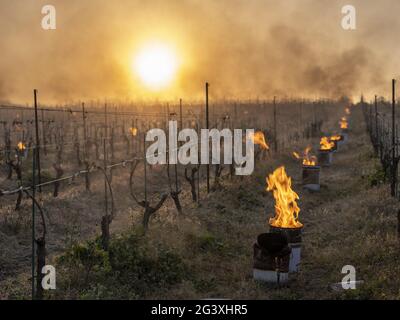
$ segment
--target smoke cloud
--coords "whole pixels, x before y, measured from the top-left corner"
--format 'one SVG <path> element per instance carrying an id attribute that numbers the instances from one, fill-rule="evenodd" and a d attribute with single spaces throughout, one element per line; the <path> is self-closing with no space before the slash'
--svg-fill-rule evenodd
<path id="1" fill-rule="evenodd" d="M 212 97 L 245 98 L 270 98 L 274 95 L 289 97 L 322 97 L 358 96 L 362 93 L 386 95 L 388 91 L 390 79 L 397 74 L 399 66 L 396 60 L 400 50 L 395 34 L 400 24 L 397 14 L 400 4 L 397 0 L 369 1 L 351 0 L 357 11 L 357 30 L 345 31 L 341 28 L 342 8 L 349 1 L 307 0 L 167 0 L 118 0 L 20 1 L 2 0 L 0 4 L 0 97 L 0 101 L 31 102 L 32 89 L 36 88 L 45 102 L 62 103 L 74 100 L 113 98 L 126 99 L 176 99 L 180 97 L 189 100 L 201 98 L 205 81 L 211 82 Z M 133 55 L 147 39 L 157 39 L 175 46 L 182 62 L 176 81 L 172 86 L 160 92 L 152 92 L 146 89 L 131 69 Z M 57 9 L 57 30 L 46 31 L 41 28 L 41 7 L 51 2 Z"/>

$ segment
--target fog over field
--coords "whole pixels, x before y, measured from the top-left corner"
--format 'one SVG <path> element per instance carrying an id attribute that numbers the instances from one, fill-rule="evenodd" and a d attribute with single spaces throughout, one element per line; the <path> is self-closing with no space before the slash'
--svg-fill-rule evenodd
<path id="1" fill-rule="evenodd" d="M 273 95 L 314 97 L 318 96 L 335 97 L 340 95 L 359 96 L 362 92 L 368 96 L 376 92 L 388 94 L 383 81 L 397 75 L 399 46 L 389 34 L 400 28 L 400 2 L 395 0 L 373 1 L 351 1 L 357 11 L 357 30 L 347 31 L 341 28 L 341 8 L 349 1 L 307 0 L 249 0 L 200 0 L 150 0 L 146 1 L 128 0 L 109 1 L 103 0 L 51 0 L 57 11 L 57 29 L 46 31 L 41 28 L 41 9 L 48 1 L 24 1 L 2 0 L 0 4 L 0 75 L 0 101 L 30 102 L 33 88 L 38 88 L 45 102 L 63 102 L 71 100 L 106 97 L 124 99 L 150 98 L 171 99 L 182 97 L 192 99 L 201 98 L 204 81 L 212 83 L 213 97 L 248 98 L 269 98 Z M 155 94 L 143 86 L 132 70 L 132 60 L 138 48 L 149 39 L 166 42 L 173 46 L 179 58 L 180 67 L 173 84 Z"/>

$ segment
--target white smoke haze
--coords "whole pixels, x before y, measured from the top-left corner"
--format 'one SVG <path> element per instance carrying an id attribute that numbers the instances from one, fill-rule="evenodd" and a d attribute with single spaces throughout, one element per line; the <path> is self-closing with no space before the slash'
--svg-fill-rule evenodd
<path id="1" fill-rule="evenodd" d="M 247 98 L 270 98 L 274 95 L 290 97 L 331 97 L 369 95 L 375 94 L 388 95 L 390 79 L 398 74 L 397 56 L 400 52 L 396 34 L 400 26 L 398 17 L 400 2 L 393 0 L 374 1 L 290 0 L 178 0 L 120 0 L 116 1 L 98 0 L 51 0 L 57 11 L 57 30 L 46 31 L 41 28 L 41 8 L 50 1 L 24 1 L 2 0 L 0 4 L 0 53 L 0 101 L 31 102 L 32 90 L 37 88 L 45 102 L 58 103 L 73 100 L 112 98 L 127 99 L 157 98 L 172 99 L 182 97 L 187 100 L 201 98 L 205 81 L 211 82 L 212 97 Z M 182 64 L 174 86 L 157 93 L 148 92 L 131 71 L 132 59 L 139 46 L 148 39 L 158 39 L 174 45 L 182 58 Z M 341 7 L 347 4 L 355 5 L 357 12 L 357 30 L 347 31 L 341 28 Z"/>

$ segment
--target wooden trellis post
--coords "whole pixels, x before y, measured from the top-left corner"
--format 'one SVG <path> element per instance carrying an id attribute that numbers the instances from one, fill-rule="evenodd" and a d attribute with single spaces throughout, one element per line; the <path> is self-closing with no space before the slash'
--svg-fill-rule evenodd
<path id="1" fill-rule="evenodd" d="M 200 161 L 200 148 L 198 148 L 198 164 L 199 162 L 197 173 L 197 202 L 199 205 L 200 201 L 200 172 L 201 168 Z M 197 133 L 199 136 L 200 132 L 200 125 L 198 121 L 197 123 Z"/>
<path id="2" fill-rule="evenodd" d="M 107 181 L 107 146 L 106 141 L 108 138 L 108 129 L 107 108 L 107 104 L 105 104 L 104 109 L 105 130 L 105 136 L 103 139 L 103 151 L 104 153 L 103 158 L 104 178 L 104 197 L 105 213 L 104 217 L 107 218 L 108 214 L 108 193 L 107 186 L 108 188 Z M 109 235 L 105 235 L 104 239 L 103 244 L 104 249 L 108 249 L 107 236 Z M 105 224 L 108 221 L 104 221 Z M 102 232 L 105 233 L 107 232 Z"/>
<path id="3" fill-rule="evenodd" d="M 276 101 L 276 96 L 274 96 L 273 101 L 273 118 L 274 124 L 273 122 L 274 138 L 274 151 L 276 152 L 278 151 L 278 147 L 277 130 L 277 118 Z"/>
<path id="4" fill-rule="evenodd" d="M 36 207 L 34 199 L 35 199 L 36 193 L 36 164 L 37 158 L 36 154 L 37 150 L 36 151 L 36 146 L 33 147 L 32 168 L 32 234 L 31 245 L 32 249 L 31 256 L 31 296 L 33 301 L 35 298 L 35 236 L 36 238 L 35 231 L 35 225 Z"/>
<path id="5" fill-rule="evenodd" d="M 42 130 L 42 134 L 43 148 L 44 154 L 47 155 L 47 148 L 46 146 L 47 142 L 45 130 L 45 120 L 44 111 L 45 110 L 41 109 L 41 114 Z"/>
<path id="6" fill-rule="evenodd" d="M 83 143 L 84 151 L 84 158 L 85 170 L 87 171 L 85 174 L 85 187 L 88 192 L 90 189 L 90 181 L 89 174 L 90 168 L 88 156 L 88 150 L 87 150 L 89 145 L 88 142 L 88 136 L 87 131 L 86 116 L 85 105 L 86 104 L 82 103 L 82 115 L 83 125 L 84 145 Z"/>
<path id="7" fill-rule="evenodd" d="M 376 150 L 379 150 L 380 146 L 380 142 L 378 134 L 378 108 L 377 99 L 377 95 L 375 95 L 374 105 L 375 107 L 375 136 L 377 147 L 376 145 Z"/>
<path id="8" fill-rule="evenodd" d="M 37 91 L 38 90 L 34 89 L 34 104 L 35 124 L 36 144 L 36 161 L 37 161 L 36 165 L 38 172 L 38 182 L 40 186 L 41 183 L 41 175 L 40 156 L 40 145 L 39 132 L 38 113 L 37 95 Z M 39 186 L 39 192 L 41 192 L 41 187 Z"/>
<path id="9" fill-rule="evenodd" d="M 207 81 L 205 86 L 206 92 L 206 129 L 209 129 L 209 84 Z M 207 173 L 206 171 L 207 179 L 207 193 L 211 192 L 210 191 L 210 165 L 208 160 L 207 167 Z M 209 143 L 208 141 L 207 143 Z"/>
<path id="10" fill-rule="evenodd" d="M 392 174 L 391 190 L 391 194 L 394 198 L 396 196 L 397 178 L 397 170 L 396 151 L 396 147 L 395 149 L 396 141 L 396 126 L 395 99 L 395 88 L 396 80 L 392 78 L 392 147 L 392 169 L 391 176 Z"/>

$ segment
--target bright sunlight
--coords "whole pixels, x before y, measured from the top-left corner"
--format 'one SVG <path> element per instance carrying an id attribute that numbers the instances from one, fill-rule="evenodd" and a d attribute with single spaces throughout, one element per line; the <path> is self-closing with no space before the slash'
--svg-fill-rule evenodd
<path id="1" fill-rule="evenodd" d="M 133 68 L 135 73 L 137 73 L 144 84 L 148 87 L 155 90 L 163 88 L 171 84 L 177 72 L 178 66 L 178 61 L 176 53 L 168 46 L 164 44 L 156 44 L 152 43 L 145 46 L 140 49 L 134 60 Z"/>

